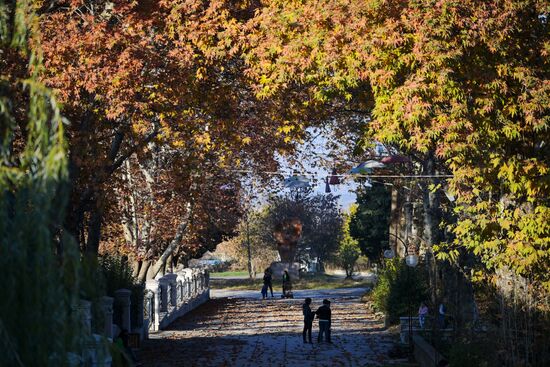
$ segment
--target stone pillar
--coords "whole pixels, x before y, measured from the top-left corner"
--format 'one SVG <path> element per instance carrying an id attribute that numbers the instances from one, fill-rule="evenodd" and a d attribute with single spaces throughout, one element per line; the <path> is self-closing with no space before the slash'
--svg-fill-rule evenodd
<path id="1" fill-rule="evenodd" d="M 169 296 L 170 304 L 171 306 L 176 307 L 177 305 L 177 274 L 169 273 L 171 274 L 167 274 L 163 277 L 167 279 L 169 284 L 170 284 L 170 298 Z"/>
<path id="2" fill-rule="evenodd" d="M 91 301 L 81 300 L 80 299 L 78 307 L 77 305 L 77 310 L 82 327 L 86 335 L 91 335 L 91 318 L 92 320 L 91 311 Z"/>
<path id="3" fill-rule="evenodd" d="M 159 316 L 160 308 L 160 286 L 158 280 L 146 280 L 146 289 L 150 290 L 153 294 L 151 302 L 152 302 L 152 310 L 149 310 L 150 314 L 149 315 L 150 318 L 149 323 L 151 326 L 152 330 L 157 331 L 159 330 L 160 314 Z"/>
<path id="4" fill-rule="evenodd" d="M 177 273 L 178 291 L 178 295 L 179 303 L 184 303 L 185 299 L 186 288 L 185 279 L 185 272 L 181 271 Z"/>
<path id="5" fill-rule="evenodd" d="M 101 307 L 104 317 L 104 335 L 108 338 L 113 339 L 113 306 L 114 298 L 105 296 L 101 298 Z"/>
<path id="6" fill-rule="evenodd" d="M 144 298 L 142 297 L 138 297 L 138 303 L 136 308 L 137 310 L 136 321 L 137 325 L 134 326 L 136 327 L 142 327 L 144 323 Z M 144 294 L 144 290 L 143 286 L 140 286 L 139 290 L 140 294 Z"/>
<path id="7" fill-rule="evenodd" d="M 131 332 L 131 325 L 130 306 L 131 302 L 130 298 L 131 294 L 131 291 L 127 289 L 120 289 L 115 291 L 115 303 L 121 312 L 121 325 L 119 325 L 122 330 L 126 330 L 127 332 Z"/>
<path id="8" fill-rule="evenodd" d="M 168 288 L 169 280 L 164 277 L 163 277 L 158 280 L 160 289 L 160 312 L 167 312 L 168 302 Z"/>

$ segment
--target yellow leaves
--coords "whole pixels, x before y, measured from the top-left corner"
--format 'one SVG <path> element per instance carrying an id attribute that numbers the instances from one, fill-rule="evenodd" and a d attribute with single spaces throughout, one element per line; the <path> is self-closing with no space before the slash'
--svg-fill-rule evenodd
<path id="1" fill-rule="evenodd" d="M 284 134 L 290 134 L 295 128 L 295 126 L 288 124 L 286 124 L 278 128 L 278 131 Z"/>
<path id="2" fill-rule="evenodd" d="M 251 143 L 251 138 L 249 137 L 245 137 L 241 139 L 241 142 L 244 144 L 242 145 L 247 145 Z"/>
<path id="3" fill-rule="evenodd" d="M 206 68 L 202 66 L 197 68 L 195 75 L 198 80 L 201 80 L 205 78 L 206 74 Z"/>
<path id="4" fill-rule="evenodd" d="M 206 147 L 210 146 L 211 142 L 211 138 L 209 133 L 207 132 L 203 132 L 202 134 L 198 134 L 194 136 L 194 141 L 200 145 L 204 145 Z"/>

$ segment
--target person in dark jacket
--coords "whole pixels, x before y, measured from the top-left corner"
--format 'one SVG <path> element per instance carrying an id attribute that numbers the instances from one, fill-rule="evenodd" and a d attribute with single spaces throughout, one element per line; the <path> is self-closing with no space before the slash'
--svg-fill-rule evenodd
<path id="1" fill-rule="evenodd" d="M 331 316 L 330 301 L 326 299 L 323 300 L 323 306 L 319 307 L 315 313 L 319 320 L 319 326 L 318 343 L 322 342 L 323 337 L 323 333 L 325 334 L 325 338 L 328 343 L 331 343 L 331 339 L 330 335 L 331 331 Z"/>
<path id="2" fill-rule="evenodd" d="M 273 297 L 273 293 L 272 278 L 272 272 L 271 268 L 267 268 L 265 272 L 264 279 L 264 284 L 268 284 L 267 285 L 271 293 L 271 297 Z M 266 295 L 267 297 L 267 294 Z"/>
<path id="3" fill-rule="evenodd" d="M 263 285 L 261 290 L 262 298 L 262 299 L 266 299 L 267 297 L 268 288 L 271 281 L 271 275 L 269 274 L 267 268 L 264 272 L 263 281 Z"/>
<path id="4" fill-rule="evenodd" d="M 313 321 L 315 317 L 315 313 L 313 313 L 310 307 L 312 301 L 310 297 L 306 298 L 304 303 L 302 306 L 304 318 L 303 339 L 303 343 L 307 343 L 306 338 L 306 334 L 307 332 L 308 336 L 309 343 L 312 343 L 312 327 Z"/>

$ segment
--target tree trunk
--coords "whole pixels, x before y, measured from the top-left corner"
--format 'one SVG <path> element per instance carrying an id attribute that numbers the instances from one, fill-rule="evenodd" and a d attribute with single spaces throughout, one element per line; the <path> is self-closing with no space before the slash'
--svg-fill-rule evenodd
<path id="1" fill-rule="evenodd" d="M 141 265 L 141 262 L 134 257 L 132 255 L 132 261 L 131 259 L 132 265 L 132 276 L 135 278 L 137 278 L 139 274 Z"/>
<path id="2" fill-rule="evenodd" d="M 178 246 L 184 235 L 189 221 L 190 212 L 190 208 L 188 206 L 186 216 L 179 225 L 177 229 L 174 237 L 169 245 L 154 265 L 150 274 L 151 275 L 147 277 L 154 278 L 158 274 L 161 269 L 163 269 L 168 259 L 173 252 Z"/>
<path id="3" fill-rule="evenodd" d="M 143 260 L 142 262 L 138 276 L 138 279 L 139 283 L 143 283 L 147 279 L 147 275 L 151 264 L 151 261 L 149 260 Z"/>
<path id="4" fill-rule="evenodd" d="M 249 228 L 249 221 L 247 216 L 246 221 L 246 230 L 247 244 L 246 242 L 247 250 L 247 262 L 249 277 L 250 279 L 254 279 L 255 275 L 253 271 L 252 262 L 251 246 Z"/>
<path id="5" fill-rule="evenodd" d="M 97 257 L 99 248 L 101 234 L 102 214 L 103 214 L 102 209 L 100 205 L 97 201 L 97 199 L 94 199 L 94 203 L 88 228 L 88 235 L 86 243 L 86 251 L 87 255 Z"/>
<path id="6" fill-rule="evenodd" d="M 441 232 L 439 228 L 439 224 L 441 220 L 441 210 L 437 192 L 432 192 L 429 187 L 430 182 L 423 182 L 422 186 L 424 223 L 423 228 L 423 237 L 425 242 L 428 246 L 426 250 L 426 257 L 429 274 L 431 297 L 432 304 L 437 304 L 439 283 L 437 273 L 437 264 L 432 251 L 433 245 L 438 243 L 441 238 Z M 436 173 L 434 151 L 429 151 L 425 159 L 424 158 L 422 173 L 424 175 L 433 175 Z"/>
<path id="7" fill-rule="evenodd" d="M 320 273 L 325 273 L 325 268 L 324 261 L 320 258 L 318 258 L 318 268 Z"/>

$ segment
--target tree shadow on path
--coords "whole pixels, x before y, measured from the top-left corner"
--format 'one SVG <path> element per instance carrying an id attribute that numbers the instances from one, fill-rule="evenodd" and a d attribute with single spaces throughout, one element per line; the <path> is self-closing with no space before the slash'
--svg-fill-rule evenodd
<path id="1" fill-rule="evenodd" d="M 370 313 L 358 297 L 345 297 L 339 294 L 336 298 L 332 298 L 333 321 L 332 326 L 333 344 L 316 343 L 318 324 L 314 323 L 313 344 L 303 344 L 301 335 L 303 320 L 301 305 L 303 300 L 288 300 L 274 299 L 262 300 L 238 298 L 225 298 L 213 299 L 176 321 L 167 330 L 151 335 L 151 339 L 145 342 L 140 353 L 140 359 L 144 366 L 284 366 L 381 366 L 390 361 L 388 353 L 393 347 L 393 336 L 387 333 L 383 327 L 383 321 Z M 320 306 L 320 300 L 314 300 L 313 310 Z"/>

